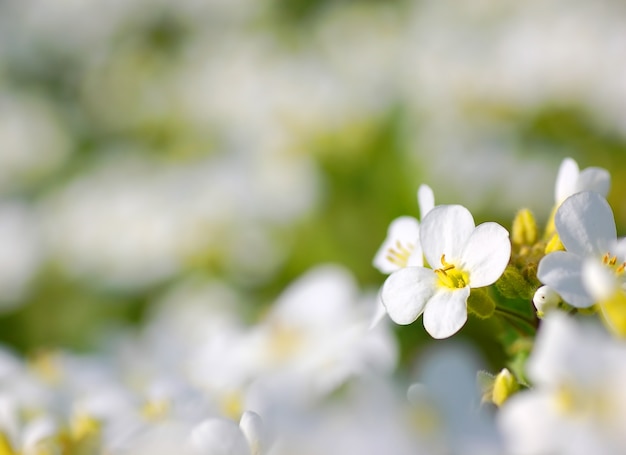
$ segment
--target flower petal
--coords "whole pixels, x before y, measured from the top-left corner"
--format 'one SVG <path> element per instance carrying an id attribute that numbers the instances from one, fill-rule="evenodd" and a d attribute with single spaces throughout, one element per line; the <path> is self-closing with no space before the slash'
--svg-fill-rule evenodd
<path id="1" fill-rule="evenodd" d="M 609 191 L 611 180 L 610 173 L 605 169 L 597 167 L 590 167 L 583 170 L 578 177 L 576 184 L 576 192 L 589 191 L 594 191 L 605 197 L 606 197 Z"/>
<path id="2" fill-rule="evenodd" d="M 565 199 L 576 192 L 576 185 L 579 174 L 579 167 L 575 160 L 568 157 L 563 160 L 561 164 L 557 175 L 555 187 L 555 200 L 557 205 L 561 204 Z"/>
<path id="3" fill-rule="evenodd" d="M 621 263 L 626 261 L 626 237 L 620 237 L 609 247 L 609 251 L 611 255 L 617 257 L 617 262 Z"/>
<path id="4" fill-rule="evenodd" d="M 556 251 L 543 257 L 539 263 L 537 274 L 538 279 L 544 284 L 553 288 L 562 298 L 565 301 L 571 305 L 580 308 L 585 308 L 591 306 L 594 302 L 584 286 L 582 278 L 582 266 L 583 260 L 581 257 L 569 252 L 561 251 Z"/>
<path id="5" fill-rule="evenodd" d="M 567 251 L 580 255 L 603 255 L 616 240 L 616 228 L 612 210 L 605 198 L 596 192 L 581 192 L 571 196 L 564 201 L 557 211 L 555 218 L 555 225 L 560 238 Z"/>
<path id="6" fill-rule="evenodd" d="M 416 218 L 408 216 L 401 216 L 392 221 L 388 229 L 387 236 L 378 250 L 373 260 L 373 264 L 380 272 L 388 274 L 400 269 L 403 266 L 389 259 L 391 249 L 398 250 L 398 243 L 404 248 L 412 249 L 406 265 L 412 265 L 419 266 L 423 265 L 423 261 L 420 242 L 419 241 L 419 224 Z"/>
<path id="7" fill-rule="evenodd" d="M 434 294 L 428 302 L 424 311 L 423 323 L 426 330 L 433 338 L 440 339 L 446 338 L 458 332 L 465 323 L 467 319 L 467 302 L 470 292 L 470 287 L 466 287 L 452 291 L 446 290 L 442 290 Z"/>
<path id="8" fill-rule="evenodd" d="M 418 204 L 420 212 L 420 218 L 423 219 L 429 211 L 430 212 L 434 207 L 435 203 L 433 190 L 426 184 L 422 184 L 419 188 L 417 194 Z"/>
<path id="9" fill-rule="evenodd" d="M 388 277 L 383 285 L 381 296 L 384 305 L 391 319 L 398 324 L 404 325 L 412 323 L 421 315 L 428 300 L 435 291 L 436 275 L 432 270 L 421 267 L 405 267 L 393 273 Z"/>
<path id="10" fill-rule="evenodd" d="M 441 266 L 441 256 L 445 254 L 447 262 L 451 263 L 457 261 L 466 242 L 475 228 L 474 220 L 470 212 L 465 207 L 458 205 L 442 205 L 434 207 L 422 221 L 420 236 L 421 243 L 424 254 L 429 264 L 433 268 L 437 268 Z"/>
<path id="11" fill-rule="evenodd" d="M 212 418 L 204 421 L 194 427 L 191 433 L 191 445 L 200 453 L 209 453 L 213 455 L 250 455 L 251 453 L 246 438 L 238 425 L 229 420 L 218 418 Z"/>
<path id="12" fill-rule="evenodd" d="M 616 275 L 612 270 L 601 262 L 599 258 L 587 258 L 583 261 L 582 268 L 582 276 L 583 284 L 590 295 L 595 301 L 601 301 L 610 299 L 615 293 L 621 291 L 621 284 Z"/>
<path id="13" fill-rule="evenodd" d="M 474 229 L 465 246 L 461 254 L 461 260 L 460 267 L 469 274 L 470 288 L 487 286 L 495 282 L 503 273 L 509 261 L 511 252 L 511 245 L 508 231 L 497 223 L 489 222 L 480 225 Z"/>

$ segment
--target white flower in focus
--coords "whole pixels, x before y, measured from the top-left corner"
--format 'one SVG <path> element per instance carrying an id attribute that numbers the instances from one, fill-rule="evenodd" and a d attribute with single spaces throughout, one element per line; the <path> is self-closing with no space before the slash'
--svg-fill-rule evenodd
<path id="1" fill-rule="evenodd" d="M 419 221 L 415 218 L 408 216 L 401 216 L 392 221 L 388 229 L 387 236 L 374 257 L 373 266 L 383 273 L 389 274 L 407 266 L 423 266 L 423 254 L 419 239 Z M 417 193 L 418 204 L 422 219 L 434 206 L 434 195 L 432 189 L 427 185 L 421 184 Z M 379 295 L 377 310 L 369 327 L 375 327 L 386 314 L 386 310 Z"/>
<path id="2" fill-rule="evenodd" d="M 467 300 L 470 294 L 470 289 L 491 285 L 501 276 L 509 261 L 511 249 L 508 232 L 499 224 L 491 222 L 482 224 L 476 227 L 472 215 L 465 207 L 458 205 L 437 206 L 423 219 L 420 235 L 422 248 L 428 263 L 433 269 L 422 267 L 405 267 L 391 274 L 384 283 L 381 296 L 384 304 L 392 320 L 399 324 L 410 324 L 424 312 L 424 326 L 428 333 L 435 338 L 446 338 L 457 332 L 467 321 Z"/>
<path id="3" fill-rule="evenodd" d="M 555 215 L 555 225 L 561 241 L 567 251 L 555 251 L 543 257 L 539 264 L 537 274 L 540 281 L 554 289 L 568 304 L 578 308 L 587 308 L 594 304 L 596 300 L 591 294 L 583 278 L 583 264 L 589 260 L 593 260 L 620 274 L 624 257 L 617 257 L 617 252 L 622 250 L 617 241 L 616 227 L 612 211 L 604 197 L 595 192 L 588 191 L 572 195 L 562 203 Z"/>
<path id="4" fill-rule="evenodd" d="M 623 385 L 626 380 L 626 351 L 623 343 L 618 343 L 590 321 L 579 321 L 560 312 L 554 312 L 546 315 L 537 337 L 534 349 L 528 361 L 526 371 L 534 387 L 514 395 L 503 404 L 498 415 L 498 422 L 507 446 L 505 453 L 513 455 L 541 455 L 549 453 L 575 455 L 598 454 L 621 454 L 626 443 L 626 396 Z"/>
<path id="5" fill-rule="evenodd" d="M 409 216 L 402 216 L 393 220 L 390 224 L 386 238 L 374 257 L 373 264 L 377 269 L 383 273 L 388 274 L 407 266 L 423 266 L 422 250 L 419 241 L 419 223 L 417 219 Z M 427 185 L 423 184 L 418 188 L 417 198 L 421 217 L 424 218 L 429 211 L 434 207 L 434 195 L 432 189 Z"/>
<path id="6" fill-rule="evenodd" d="M 558 206 L 570 196 L 576 193 L 586 191 L 594 191 L 605 197 L 607 196 L 610 186 L 611 181 L 609 172 L 605 169 L 597 167 L 590 167 L 580 171 L 577 162 L 571 158 L 565 158 L 561 164 L 557 176 L 555 187 L 555 201 Z"/>

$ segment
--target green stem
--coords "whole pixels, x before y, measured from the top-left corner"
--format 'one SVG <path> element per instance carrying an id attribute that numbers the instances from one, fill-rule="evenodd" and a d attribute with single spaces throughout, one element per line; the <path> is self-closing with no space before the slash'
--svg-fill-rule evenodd
<path id="1" fill-rule="evenodd" d="M 495 312 L 508 321 L 520 334 L 525 335 L 533 335 L 536 331 L 536 326 L 534 321 L 528 319 L 522 315 L 516 312 L 500 307 L 495 307 Z M 522 326 L 524 330 L 522 334 Z"/>

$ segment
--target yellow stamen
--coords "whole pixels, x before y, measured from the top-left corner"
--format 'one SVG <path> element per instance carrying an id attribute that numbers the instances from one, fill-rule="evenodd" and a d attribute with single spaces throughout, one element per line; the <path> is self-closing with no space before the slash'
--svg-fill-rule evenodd
<path id="1" fill-rule="evenodd" d="M 614 273 L 618 275 L 623 273 L 626 268 L 626 262 L 625 262 L 621 264 L 616 267 L 617 261 L 617 256 L 611 255 L 609 251 L 603 255 L 602 259 L 602 263 L 607 266 L 614 268 Z"/>
<path id="2" fill-rule="evenodd" d="M 410 256 L 415 247 L 413 244 L 409 243 L 405 246 L 398 240 L 397 240 L 394 247 L 389 248 L 386 258 L 388 261 L 400 267 L 406 267 Z"/>
<path id="3" fill-rule="evenodd" d="M 442 268 L 436 269 L 434 271 L 437 275 L 439 279 L 439 284 L 449 288 L 456 289 L 464 288 L 469 282 L 469 278 L 467 273 L 461 270 L 456 268 L 454 264 L 447 263 L 445 259 L 445 254 L 442 254 L 441 260 Z"/>

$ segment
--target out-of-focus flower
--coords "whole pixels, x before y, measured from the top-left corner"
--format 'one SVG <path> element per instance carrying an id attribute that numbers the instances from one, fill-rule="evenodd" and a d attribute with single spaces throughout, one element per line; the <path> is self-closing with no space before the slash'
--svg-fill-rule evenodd
<path id="1" fill-rule="evenodd" d="M 599 327 L 589 320 L 582 322 L 557 311 L 546 315 L 537 337 L 534 349 L 527 363 L 527 374 L 533 386 L 528 390 L 519 392 L 504 403 L 498 415 L 498 422 L 506 442 L 506 453 L 530 455 L 551 453 L 616 455 L 622 452 L 625 443 L 626 397 L 623 386 L 626 376 L 626 351 L 623 344 L 612 339 Z"/>
<path id="2" fill-rule="evenodd" d="M 609 191 L 611 180 L 609 172 L 605 169 L 597 167 L 590 167 L 580 171 L 577 162 L 571 158 L 565 158 L 561 164 L 558 172 L 555 187 L 555 201 L 558 206 L 570 196 L 576 193 L 586 191 L 594 191 L 606 198 Z"/>
<path id="3" fill-rule="evenodd" d="M 190 442 L 194 450 L 199 455 L 265 455 L 268 449 L 267 445 L 268 441 L 263 427 L 263 423 L 259 415 L 251 411 L 245 411 L 241 418 L 239 425 L 229 420 L 214 418 L 202 422 L 191 430 Z"/>
<path id="4" fill-rule="evenodd" d="M 372 374 L 383 374 L 395 368 L 397 355 L 395 342 L 389 328 L 383 324 L 369 330 L 369 322 L 374 311 L 375 300 L 370 296 L 361 296 L 351 274 L 342 268 L 330 265 L 321 265 L 311 270 L 288 287 L 278 299 L 273 307 L 264 318 L 251 332 L 249 342 L 251 350 L 250 360 L 258 365 L 258 375 L 288 374 L 305 382 L 311 394 L 322 396 L 331 392 L 351 378 Z"/>
<path id="5" fill-rule="evenodd" d="M 423 219 L 420 232 L 420 238 L 425 257 L 432 268 L 440 264 L 440 268 L 432 269 L 421 267 L 405 267 L 391 274 L 385 282 L 382 291 L 382 300 L 392 320 L 399 324 L 410 324 L 424 312 L 424 326 L 429 334 L 435 338 L 446 338 L 457 332 L 467 321 L 467 301 L 471 288 L 483 287 L 494 283 L 502 274 L 510 258 L 511 246 L 507 230 L 496 223 L 484 223 L 476 227 L 471 213 L 464 207 L 457 205 L 437 206 Z"/>
<path id="6" fill-rule="evenodd" d="M 23 96 L 9 95 L 0 91 L 0 194 L 23 189 L 50 175 L 59 168 L 69 156 L 70 146 L 70 140 L 53 106 L 44 99 L 40 99 L 30 96 Z"/>
<path id="7" fill-rule="evenodd" d="M 537 276 L 541 282 L 555 290 L 568 304 L 578 308 L 590 307 L 596 302 L 587 288 L 583 279 L 583 264 L 588 259 L 593 259 L 620 273 L 620 266 L 626 258 L 615 256 L 618 251 L 625 251 L 618 246 L 615 222 L 611 208 L 605 198 L 598 193 L 586 191 L 572 195 L 562 203 L 555 215 L 555 225 L 560 239 L 566 250 L 552 252 L 541 259 L 537 272 Z"/>
<path id="8" fill-rule="evenodd" d="M 38 224 L 38 220 L 33 211 L 24 205 L 16 203 L 0 203 L 0 308 L 5 309 L 19 305 L 28 294 L 29 286 L 39 269 L 43 256 L 42 244 Z"/>
<path id="9" fill-rule="evenodd" d="M 50 254 L 68 274 L 110 286 L 128 289 L 139 289 L 162 281 L 179 273 L 199 255 L 215 258 L 241 280 L 267 279 L 283 259 L 287 245 L 274 241 L 269 232 L 272 226 L 281 225 L 301 215 L 314 201 L 314 180 L 308 161 L 276 158 L 273 172 L 283 172 L 301 180 L 273 179 L 274 173 L 259 160 L 248 160 L 245 166 L 232 158 L 216 156 L 190 163 L 183 162 L 166 166 L 156 162 L 113 154 L 111 158 L 97 164 L 95 169 L 68 183 L 58 191 L 47 196 L 41 203 L 41 209 L 44 237 Z M 251 249 L 263 254 L 250 254 Z"/>
<path id="10" fill-rule="evenodd" d="M 418 360 L 416 382 L 409 387 L 407 394 L 412 407 L 413 419 L 415 430 L 422 440 L 429 444 L 427 453 L 442 453 L 483 455 L 490 454 L 496 455 L 503 453 L 500 439 L 492 417 L 479 406 L 479 390 L 475 373 L 481 366 L 481 362 L 476 352 L 466 345 L 436 345 Z"/>

